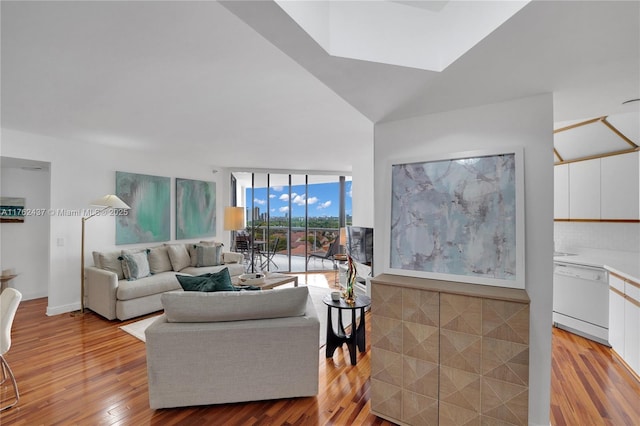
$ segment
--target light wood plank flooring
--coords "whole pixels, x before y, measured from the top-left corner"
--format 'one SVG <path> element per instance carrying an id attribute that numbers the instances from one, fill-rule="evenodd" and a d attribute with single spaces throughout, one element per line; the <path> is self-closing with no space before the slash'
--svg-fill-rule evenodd
<path id="1" fill-rule="evenodd" d="M 45 316 L 46 298 L 22 302 L 13 327 L 13 345 L 6 357 L 17 378 L 22 399 L 16 408 L 0 413 L 0 425 L 131 425 L 150 424 L 283 425 L 391 425 L 371 414 L 369 398 L 370 352 L 359 354 L 357 366 L 350 366 L 347 349 L 337 350 L 332 359 L 325 359 L 323 349 L 319 349 L 320 392 L 317 397 L 177 409 L 151 410 L 148 405 L 145 348 L 143 343 L 117 328 L 127 322 L 107 321 L 92 312 L 80 318 L 63 315 L 49 317 Z M 633 425 L 640 419 L 640 385 L 618 362 L 607 348 L 554 328 L 553 346 L 552 425 Z M 3 385 L 1 397 L 10 397 L 9 387 Z M 370 320 L 366 326 L 370 334 Z"/>

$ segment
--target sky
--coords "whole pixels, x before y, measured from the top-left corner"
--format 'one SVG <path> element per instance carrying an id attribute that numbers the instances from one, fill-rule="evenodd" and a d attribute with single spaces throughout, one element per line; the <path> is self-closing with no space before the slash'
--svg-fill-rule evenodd
<path id="1" fill-rule="evenodd" d="M 291 196 L 287 186 L 274 186 L 270 188 L 255 188 L 253 195 L 254 207 L 260 207 L 260 213 L 265 213 L 269 207 L 271 217 L 285 217 L 289 212 L 289 198 L 291 198 L 291 217 L 305 217 L 305 201 L 308 201 L 308 217 L 337 217 L 339 206 L 339 182 L 332 183 L 308 184 L 308 196 L 305 196 L 305 185 L 291 185 Z M 345 202 L 345 210 L 347 215 L 352 215 L 351 181 L 346 181 L 345 186 L 346 191 Z M 247 201 L 252 199 L 251 188 L 247 188 L 246 196 Z M 251 207 L 249 201 L 247 207 Z"/>

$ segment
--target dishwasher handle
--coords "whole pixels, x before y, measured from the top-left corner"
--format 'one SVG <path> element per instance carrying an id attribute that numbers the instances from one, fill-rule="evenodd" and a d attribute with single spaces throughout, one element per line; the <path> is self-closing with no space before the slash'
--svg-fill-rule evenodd
<path id="1" fill-rule="evenodd" d="M 605 270 L 601 268 L 585 266 L 571 265 L 560 263 L 554 263 L 554 274 L 562 276 L 586 280 L 595 281 L 607 282 L 608 278 Z"/>

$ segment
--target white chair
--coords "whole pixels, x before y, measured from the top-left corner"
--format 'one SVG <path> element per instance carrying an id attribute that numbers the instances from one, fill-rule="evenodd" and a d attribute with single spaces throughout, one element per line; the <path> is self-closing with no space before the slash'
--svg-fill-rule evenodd
<path id="1" fill-rule="evenodd" d="M 12 288 L 6 288 L 0 295 L 0 368 L 2 371 L 2 379 L 0 385 L 4 385 L 7 379 L 11 379 L 14 388 L 15 400 L 9 405 L 0 407 L 1 412 L 16 405 L 19 400 L 19 396 L 17 384 L 13 373 L 4 357 L 11 345 L 11 330 L 14 318 L 19 304 L 22 298 L 22 294 L 18 291 Z"/>

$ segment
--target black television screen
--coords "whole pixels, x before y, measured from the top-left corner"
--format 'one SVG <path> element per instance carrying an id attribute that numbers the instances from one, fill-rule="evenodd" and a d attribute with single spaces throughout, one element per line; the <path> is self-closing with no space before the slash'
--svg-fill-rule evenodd
<path id="1" fill-rule="evenodd" d="M 347 254 L 355 261 L 372 267 L 373 259 L 373 228 L 353 226 L 346 226 L 346 233 L 347 236 L 346 247 Z"/>

